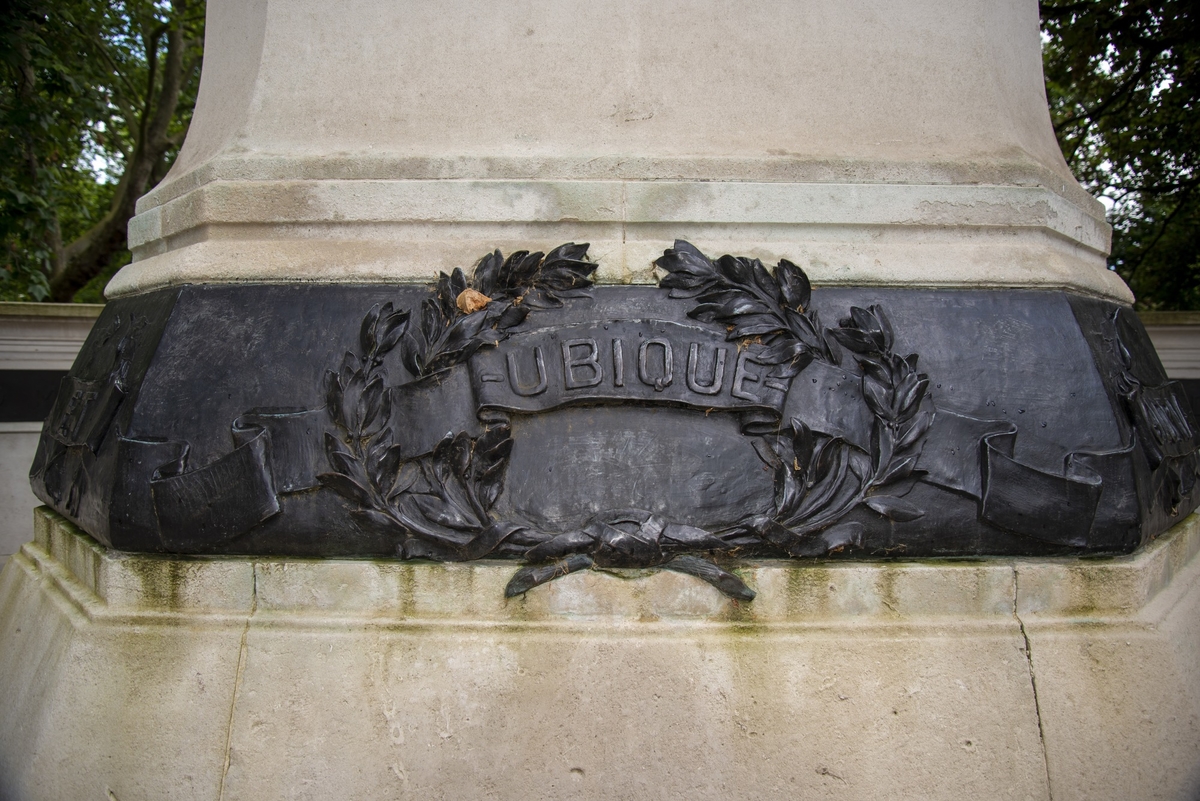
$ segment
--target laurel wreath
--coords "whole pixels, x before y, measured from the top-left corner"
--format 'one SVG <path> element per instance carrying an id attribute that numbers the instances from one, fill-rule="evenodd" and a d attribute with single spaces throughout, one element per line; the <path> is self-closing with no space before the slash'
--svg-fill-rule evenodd
<path id="1" fill-rule="evenodd" d="M 901 357 L 893 352 L 894 336 L 888 317 L 880 307 L 853 308 L 837 328 L 823 328 L 816 310 L 810 309 L 811 285 L 801 267 L 782 259 L 770 274 L 759 260 L 725 255 L 713 262 L 688 242 L 678 241 L 654 263 L 667 274 L 659 285 L 670 290 L 671 297 L 692 299 L 696 304 L 687 314 L 694 319 L 727 325 L 729 341 L 753 340 L 767 346 L 757 360 L 774 365 L 773 376 L 790 380 L 815 360 L 843 367 L 843 347 L 862 370 L 862 394 L 873 416 L 869 453 L 840 437 L 814 432 L 798 418 L 788 421 L 789 429 L 755 440 L 756 452 L 775 473 L 775 514 L 747 521 L 743 529 L 798 557 L 820 555 L 862 542 L 862 524 L 839 521 L 860 504 L 893 521 L 911 521 L 924 515 L 921 510 L 895 493 L 909 490 L 925 435 L 932 424 L 932 412 L 920 409 L 928 390 L 929 376 L 917 371 L 917 353 Z"/>
<path id="2" fill-rule="evenodd" d="M 566 574 L 589 568 L 663 568 L 699 577 L 736 600 L 753 600 L 754 592 L 737 576 L 711 560 L 765 545 L 794 557 L 819 556 L 861 543 L 862 525 L 842 519 L 860 505 L 897 522 L 917 519 L 923 512 L 901 497 L 918 475 L 915 465 L 933 414 L 921 408 L 929 378 L 916 370 L 917 356 L 893 354 L 893 333 L 882 308 L 855 309 L 835 328 L 823 328 L 816 311 L 808 308 L 812 287 L 803 270 L 785 259 L 769 274 L 759 260 L 725 256 L 713 261 L 687 242 L 679 241 L 654 263 L 665 274 L 659 285 L 673 297 L 694 300 L 690 318 L 727 326 L 727 340 L 764 345 L 754 359 L 768 366 L 770 377 L 790 381 L 815 360 L 842 367 L 847 350 L 861 373 L 863 397 L 873 416 L 869 451 L 792 419 L 777 433 L 755 438 L 755 451 L 774 472 L 774 514 L 755 517 L 714 533 L 639 509 L 601 513 L 581 529 L 548 535 L 523 522 L 495 520 L 491 510 L 501 493 L 513 442 L 508 425 L 493 425 L 477 437 L 450 433 L 427 455 L 403 460 L 390 417 L 391 399 L 384 358 L 399 346 L 402 363 L 415 380 L 465 362 L 480 349 L 501 343 L 533 310 L 561 307 L 564 300 L 585 295 L 597 265 L 587 259 L 587 244 L 565 244 L 547 254 L 519 251 L 505 259 L 498 250 L 480 260 L 469 280 L 461 270 L 441 275 L 430 297 L 421 303 L 419 327 L 411 325 L 411 314 L 388 303 L 371 308 L 361 323 L 357 353 L 347 352 L 339 368 L 326 373 L 326 407 L 334 430 L 325 434 L 325 452 L 332 470 L 319 476 L 321 483 L 355 505 L 350 514 L 359 526 L 394 539 L 399 557 L 470 561 L 489 555 L 520 558 L 525 563 L 505 588 L 509 598 Z"/>

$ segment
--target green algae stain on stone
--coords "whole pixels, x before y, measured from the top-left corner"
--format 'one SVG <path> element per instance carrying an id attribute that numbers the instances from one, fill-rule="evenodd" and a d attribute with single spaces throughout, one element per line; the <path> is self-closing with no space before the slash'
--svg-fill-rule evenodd
<path id="1" fill-rule="evenodd" d="M 184 587 L 192 570 L 178 558 L 133 557 L 123 560 L 125 570 L 137 579 L 141 588 L 141 604 L 147 608 L 177 611 L 183 608 Z"/>
<path id="2" fill-rule="evenodd" d="M 783 568 L 786 572 L 786 581 L 785 585 L 786 603 L 783 613 L 787 618 L 813 615 L 814 613 L 827 611 L 831 604 L 830 593 L 836 591 L 833 583 L 831 570 L 822 563 L 788 565 Z"/>
<path id="3" fill-rule="evenodd" d="M 897 594 L 897 580 L 903 578 L 901 572 L 904 568 L 888 562 L 883 562 L 878 565 L 876 588 L 879 602 L 891 613 L 897 616 L 901 615 L 901 603 Z"/>

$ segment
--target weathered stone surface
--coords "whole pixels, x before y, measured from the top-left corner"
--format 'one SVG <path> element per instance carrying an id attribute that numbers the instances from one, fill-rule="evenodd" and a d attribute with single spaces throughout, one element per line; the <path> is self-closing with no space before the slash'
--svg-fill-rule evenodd
<path id="1" fill-rule="evenodd" d="M 1196 560 L 1200 537 L 1175 536 L 1142 554 L 1139 560 L 1108 560 L 1101 564 L 1061 562 L 1025 563 L 1018 568 L 1018 612 L 1030 642 L 1051 783 L 1057 799 L 1123 798 L 1156 799 L 1195 798 L 1200 790 L 1200 619 L 1197 613 Z"/>
<path id="2" fill-rule="evenodd" d="M 916 0 L 864 8 L 816 2 L 742 2 L 735 13 L 718 0 L 677 5 L 617 0 L 574 3 L 547 0 L 485 9 L 375 0 L 333 7 L 315 0 L 213 0 L 208 5 L 205 64 L 195 118 L 172 172 L 140 202 L 129 232 L 134 259 L 107 287 L 112 298 L 183 283 L 264 281 L 375 282 L 424 280 L 436 271 L 465 267 L 490 249 L 547 249 L 565 241 L 590 241 L 608 282 L 648 281 L 653 259 L 677 237 L 710 251 L 797 261 L 819 284 L 1067 288 L 1128 303 L 1130 290 L 1103 264 L 1110 236 L 1102 208 L 1070 175 L 1052 132 L 1042 80 L 1036 3 Z"/>
<path id="3" fill-rule="evenodd" d="M 29 470 L 35 454 L 46 410 L 39 407 L 40 393 L 58 379 L 51 371 L 69 370 L 102 307 L 96 304 L 0 302 L 0 374 L 5 373 L 6 387 L 1 390 L 7 407 L 4 422 L 0 422 L 0 566 L 31 537 L 29 520 L 33 510 L 41 504 L 30 489 Z M 35 378 L 18 371 L 39 371 Z"/>
<path id="4" fill-rule="evenodd" d="M 44 514 L 38 517 L 36 539 L 10 560 L 0 575 L 0 693 L 4 700 L 0 738 L 0 799 L 189 799 L 218 797 L 225 754 L 225 741 L 244 618 L 223 619 L 210 608 L 204 619 L 184 619 L 166 609 L 134 618 L 114 611 L 92 588 L 106 589 L 107 563 L 88 539 L 56 530 L 55 523 Z M 169 588 L 172 568 L 166 567 L 153 587 Z M 139 601 L 145 607 L 159 603 L 151 592 Z"/>
<path id="5" fill-rule="evenodd" d="M 36 536 L 0 575 L 0 695 L 8 699 L 0 729 L 0 798 L 368 798 L 726 798 L 731 795 L 848 798 L 1191 798 L 1200 787 L 1200 559 L 1200 518 L 1194 517 L 1133 557 L 1082 562 L 1014 559 L 959 562 L 745 565 L 741 575 L 760 592 L 757 601 L 739 606 L 686 575 L 637 571 L 575 574 L 507 602 L 501 593 L 513 566 L 494 562 L 447 565 L 358 560 L 190 559 L 122 555 L 100 547 L 51 512 L 41 510 Z"/>
<path id="6" fill-rule="evenodd" d="M 29 487 L 28 472 L 36 451 L 41 429 L 41 423 L 0 423 L 0 508 L 9 512 L 0 517 L 0 569 L 9 557 L 18 551 L 23 543 L 31 538 L 28 522 L 29 513 L 41 503 Z"/>
<path id="7" fill-rule="evenodd" d="M 603 266 L 598 278 L 609 283 L 652 282 L 652 262 L 675 237 L 688 238 L 713 251 L 742 253 L 772 263 L 783 257 L 796 261 L 824 286 L 882 285 L 1065 288 L 1128 302 L 1133 298 L 1121 280 L 1102 266 L 1109 235 L 1103 219 L 1042 187 L 1000 187 L 731 183 L 718 190 L 711 183 L 592 181 L 454 181 L 323 182 L 320 198 L 312 198 L 312 181 L 280 181 L 278 187 L 220 182 L 206 184 L 182 199 L 146 211 L 131 223 L 130 236 L 140 260 L 122 270 L 106 290 L 111 298 L 187 282 L 252 282 L 294 280 L 346 283 L 424 280 L 436 271 L 470 267 L 487 250 L 550 249 L 565 240 L 590 241 L 593 255 Z M 276 234 L 271 240 L 242 238 L 246 225 Z M 164 243 L 171 237 L 184 236 L 189 246 L 167 251 Z"/>

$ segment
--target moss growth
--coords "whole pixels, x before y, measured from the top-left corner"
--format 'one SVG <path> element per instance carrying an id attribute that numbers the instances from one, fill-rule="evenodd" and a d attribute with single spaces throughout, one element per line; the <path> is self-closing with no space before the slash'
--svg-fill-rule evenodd
<path id="1" fill-rule="evenodd" d="M 132 575 L 136 576 L 140 584 L 145 605 L 157 609 L 176 611 L 182 608 L 183 588 L 191 572 L 192 565 L 186 563 L 180 558 L 134 557 L 125 561 L 125 569 Z"/>
<path id="2" fill-rule="evenodd" d="M 899 611 L 899 603 L 896 591 L 897 568 L 891 563 L 884 563 L 879 566 L 880 570 L 877 581 L 876 586 L 880 596 L 880 600 L 886 608 L 898 615 Z"/>
<path id="3" fill-rule="evenodd" d="M 832 571 L 822 563 L 808 563 L 795 566 L 787 571 L 786 590 L 786 607 L 784 611 L 788 616 L 805 611 L 812 611 L 816 605 L 826 606 L 831 585 Z"/>

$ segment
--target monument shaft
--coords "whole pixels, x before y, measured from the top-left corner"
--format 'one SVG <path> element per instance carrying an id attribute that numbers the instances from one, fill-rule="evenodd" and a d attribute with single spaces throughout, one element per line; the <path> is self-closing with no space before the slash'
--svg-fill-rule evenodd
<path id="1" fill-rule="evenodd" d="M 650 280 L 649 264 L 677 237 L 711 252 L 793 259 L 821 285 L 1004 286 L 1066 287 L 1128 303 L 1128 289 L 1103 267 L 1109 237 L 1101 206 L 1080 189 L 1062 160 L 1045 107 L 1035 3 L 968 1 L 951 13 L 933 0 L 907 3 L 725 3 L 535 2 L 482 8 L 476 3 L 341 3 L 253 1 L 210 7 L 204 80 L 190 135 L 170 176 L 142 200 L 130 234 L 136 262 L 108 287 L 114 297 L 183 282 L 316 280 L 321 282 L 426 281 L 436 271 L 468 267 L 492 248 L 546 250 L 566 241 L 587 241 L 606 281 Z"/>

